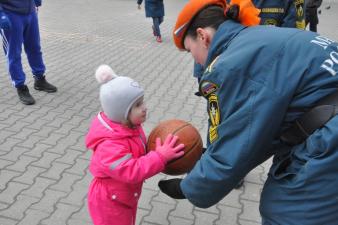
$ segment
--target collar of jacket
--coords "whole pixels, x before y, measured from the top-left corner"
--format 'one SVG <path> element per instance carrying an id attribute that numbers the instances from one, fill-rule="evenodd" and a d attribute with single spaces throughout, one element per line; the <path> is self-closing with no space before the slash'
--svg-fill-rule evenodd
<path id="1" fill-rule="evenodd" d="M 116 132 L 121 136 L 139 136 L 140 134 L 140 132 L 141 126 L 139 125 L 133 128 L 131 128 L 127 126 L 120 123 L 117 123 L 112 121 L 106 116 L 104 112 L 100 112 L 97 117 L 103 127 L 104 126 L 108 130 L 114 133 L 116 133 Z M 100 119 L 101 117 L 102 119 L 102 120 Z"/>
<path id="2" fill-rule="evenodd" d="M 221 24 L 217 30 L 214 36 L 209 50 L 208 55 L 204 68 L 208 68 L 206 67 L 220 54 L 227 48 L 233 38 L 234 38 L 244 29 L 248 27 L 241 25 L 241 24 L 231 20 L 227 20 Z"/>

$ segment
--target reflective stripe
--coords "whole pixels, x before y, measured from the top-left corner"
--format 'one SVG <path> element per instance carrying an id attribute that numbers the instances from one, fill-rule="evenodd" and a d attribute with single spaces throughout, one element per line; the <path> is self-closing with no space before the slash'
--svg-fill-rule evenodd
<path id="1" fill-rule="evenodd" d="M 143 147 L 144 150 L 146 150 L 146 144 L 143 139 L 141 135 L 141 133 L 139 136 L 141 140 Z"/>
<path id="2" fill-rule="evenodd" d="M 122 162 L 127 160 L 131 158 L 133 156 L 130 154 L 131 153 L 127 154 L 121 158 L 117 160 L 113 163 L 110 165 L 110 169 L 113 170 Z"/>
<path id="3" fill-rule="evenodd" d="M 98 114 L 98 118 L 102 125 L 108 129 L 108 130 L 113 131 L 113 130 L 103 119 L 100 113 Z"/>

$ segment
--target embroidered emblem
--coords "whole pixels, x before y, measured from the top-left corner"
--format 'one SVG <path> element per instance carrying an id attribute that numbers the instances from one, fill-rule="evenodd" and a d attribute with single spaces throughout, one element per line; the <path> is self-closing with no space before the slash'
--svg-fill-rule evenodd
<path id="1" fill-rule="evenodd" d="M 218 137 L 217 127 L 210 127 L 209 130 L 209 139 L 210 143 L 212 143 L 219 138 Z"/>
<path id="2" fill-rule="evenodd" d="M 210 143 L 213 143 L 218 137 L 218 133 L 217 128 L 220 122 L 220 111 L 219 107 L 218 98 L 216 94 L 210 94 L 208 100 L 208 110 L 210 121 L 209 133 L 209 137 Z"/>
<path id="3" fill-rule="evenodd" d="M 265 20 L 264 20 L 263 24 L 266 25 L 273 25 L 274 26 L 278 24 L 277 20 L 270 18 Z"/>
<path id="4" fill-rule="evenodd" d="M 206 97 L 210 94 L 214 93 L 217 89 L 217 85 L 209 81 L 202 81 L 200 85 L 200 93 L 205 97 Z"/>
<path id="5" fill-rule="evenodd" d="M 305 25 L 304 10 L 304 0 L 296 0 L 294 4 L 295 4 L 296 12 L 296 28 L 301 29 L 305 29 Z"/>

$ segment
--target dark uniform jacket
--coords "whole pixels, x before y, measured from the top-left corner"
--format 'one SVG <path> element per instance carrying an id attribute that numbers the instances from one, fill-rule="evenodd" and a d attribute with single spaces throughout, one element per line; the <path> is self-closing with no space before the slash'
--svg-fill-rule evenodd
<path id="1" fill-rule="evenodd" d="M 17 13 L 24 14 L 30 14 L 34 9 L 35 11 L 35 4 L 34 0 L 0 0 L 0 10 L 6 10 Z"/>
<path id="2" fill-rule="evenodd" d="M 196 206 L 205 208 L 214 205 L 230 192 L 246 174 L 273 155 L 274 159 L 262 192 L 260 209 L 264 225 L 320 225 L 338 225 L 338 116 L 333 117 L 322 128 L 318 129 L 302 143 L 291 147 L 280 140 L 280 134 L 307 110 L 312 108 L 318 100 L 338 90 L 338 44 L 334 41 L 315 33 L 292 28 L 283 28 L 264 26 L 246 27 L 229 20 L 221 24 L 214 36 L 209 50 L 204 72 L 200 81 L 200 93 L 207 99 L 209 119 L 209 127 L 207 149 L 190 173 L 183 179 L 180 186 L 185 197 Z"/>

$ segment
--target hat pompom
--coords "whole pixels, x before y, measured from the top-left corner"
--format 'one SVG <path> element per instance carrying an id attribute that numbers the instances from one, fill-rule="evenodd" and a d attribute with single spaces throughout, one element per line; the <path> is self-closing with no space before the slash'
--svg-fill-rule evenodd
<path id="1" fill-rule="evenodd" d="M 106 65 L 100 65 L 96 70 L 95 74 L 96 80 L 97 78 L 98 83 L 102 84 L 107 82 L 117 77 L 117 76 L 110 66 Z"/>

